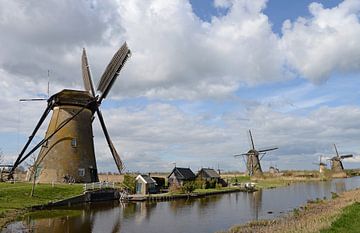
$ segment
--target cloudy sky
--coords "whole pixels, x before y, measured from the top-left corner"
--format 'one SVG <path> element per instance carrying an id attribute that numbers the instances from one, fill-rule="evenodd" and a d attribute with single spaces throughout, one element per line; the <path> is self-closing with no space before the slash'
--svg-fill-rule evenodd
<path id="1" fill-rule="evenodd" d="M 280 149 L 266 155 L 262 160 L 264 171 L 272 165 L 282 169 L 317 169 L 315 164 L 321 154 L 330 157 L 334 153 L 332 144 L 336 143 L 340 152 L 360 155 L 360 90 L 360 0 L 295 0 L 180 0 L 56 1 L 0 0 L 0 85 L 2 96 L 0 103 L 0 147 L 8 163 L 13 162 L 36 124 L 46 105 L 44 102 L 19 102 L 19 98 L 47 97 L 47 82 L 50 80 L 50 96 L 65 88 L 83 89 L 80 66 L 81 48 L 86 47 L 95 85 L 115 51 L 126 41 L 132 51 L 132 55 L 102 106 L 103 114 L 116 148 L 121 154 L 127 170 L 144 172 L 153 171 L 169 171 L 174 165 L 190 167 L 195 170 L 201 167 L 219 167 L 225 170 L 246 170 L 242 158 L 233 158 L 233 154 L 246 152 L 249 148 L 248 128 L 252 130 L 256 147 L 261 148 L 276 146 Z M 99 171 L 116 171 L 115 165 L 97 121 L 94 120 L 95 144 Z M 360 168 L 360 156 L 344 161 L 345 168 Z M 38 134 L 34 143 L 42 139 L 46 128 L 46 123 Z"/>

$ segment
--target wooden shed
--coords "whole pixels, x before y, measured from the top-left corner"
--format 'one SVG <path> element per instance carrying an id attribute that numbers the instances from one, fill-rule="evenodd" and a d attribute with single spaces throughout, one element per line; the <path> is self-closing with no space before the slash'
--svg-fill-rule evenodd
<path id="1" fill-rule="evenodd" d="M 213 169 L 209 168 L 202 168 L 197 174 L 197 179 L 198 179 L 206 181 L 211 181 L 213 180 L 217 182 L 215 183 L 219 183 L 220 179 L 220 175 Z"/>
<path id="2" fill-rule="evenodd" d="M 136 178 L 136 194 L 143 194 L 143 195 L 156 193 L 157 192 L 156 185 L 156 181 L 148 175 L 138 175 Z"/>

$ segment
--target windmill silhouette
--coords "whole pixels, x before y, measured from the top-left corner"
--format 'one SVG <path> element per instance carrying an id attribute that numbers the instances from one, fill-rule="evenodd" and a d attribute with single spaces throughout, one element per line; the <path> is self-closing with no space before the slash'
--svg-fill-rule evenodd
<path id="1" fill-rule="evenodd" d="M 254 141 L 252 135 L 251 130 L 249 130 L 249 134 L 251 142 L 251 149 L 246 153 L 235 155 L 234 156 L 236 157 L 241 156 L 246 160 L 246 164 L 247 172 L 249 176 L 259 175 L 263 174 L 260 162 L 266 153 L 266 152 L 278 149 L 277 147 L 273 148 L 258 150 L 256 150 L 254 143 Z"/>

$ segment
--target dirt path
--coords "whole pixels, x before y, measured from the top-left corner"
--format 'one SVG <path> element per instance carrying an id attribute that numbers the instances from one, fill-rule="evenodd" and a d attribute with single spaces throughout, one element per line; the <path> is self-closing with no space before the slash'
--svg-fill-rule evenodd
<path id="1" fill-rule="evenodd" d="M 331 223 L 340 215 L 343 208 L 356 202 L 360 202 L 360 189 L 350 191 L 346 192 L 335 198 L 330 200 L 321 200 L 311 203 L 309 203 L 285 217 L 279 219 L 268 221 L 261 221 L 253 222 L 243 225 L 235 226 L 224 232 L 225 233 L 282 233 L 286 232 L 291 233 L 304 233 L 317 232 L 324 228 L 330 227 Z"/>

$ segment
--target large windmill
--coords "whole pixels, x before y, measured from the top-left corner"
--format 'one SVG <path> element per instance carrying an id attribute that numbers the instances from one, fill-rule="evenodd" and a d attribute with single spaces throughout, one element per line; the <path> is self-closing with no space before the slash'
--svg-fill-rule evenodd
<path id="1" fill-rule="evenodd" d="M 339 155 L 336 145 L 334 143 L 334 147 L 336 154 L 337 155 L 328 160 L 332 161 L 331 162 L 331 171 L 334 173 L 342 173 L 344 172 L 344 168 L 342 162 L 343 159 L 353 157 L 353 155 L 351 154 L 343 155 Z"/>
<path id="2" fill-rule="evenodd" d="M 65 182 L 69 181 L 80 182 L 93 182 L 98 181 L 97 168 L 94 150 L 93 134 L 92 123 L 96 113 L 99 120 L 107 142 L 119 172 L 123 171 L 123 164 L 111 140 L 99 107 L 108 94 L 118 75 L 131 53 L 125 42 L 115 54 L 105 70 L 97 86 L 98 95 L 95 91 L 92 81 L 85 49 L 83 49 L 82 60 L 82 73 L 85 90 L 72 90 L 66 89 L 59 92 L 50 97 L 47 101 L 47 107 L 14 164 L 10 174 L 10 178 L 17 167 L 33 153 L 41 147 L 39 154 L 34 165 L 35 169 L 35 173 L 33 177 L 39 182 L 45 183 L 52 182 Z M 44 138 L 35 147 L 25 154 L 25 152 L 42 124 L 52 109 L 53 113 Z"/>
<path id="3" fill-rule="evenodd" d="M 266 152 L 278 149 L 277 147 L 273 148 L 258 150 L 255 149 L 254 141 L 252 135 L 251 130 L 249 130 L 249 134 L 251 142 L 251 149 L 246 153 L 241 154 L 237 155 L 233 155 L 236 157 L 239 156 L 243 156 L 244 159 L 246 164 L 247 172 L 249 176 L 258 176 L 263 174 L 260 162 L 266 153 Z"/>

